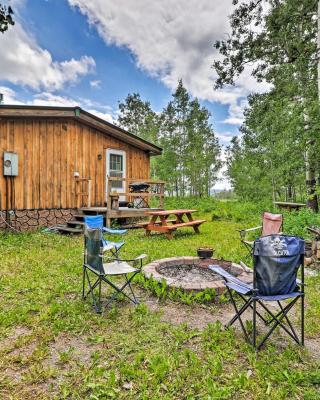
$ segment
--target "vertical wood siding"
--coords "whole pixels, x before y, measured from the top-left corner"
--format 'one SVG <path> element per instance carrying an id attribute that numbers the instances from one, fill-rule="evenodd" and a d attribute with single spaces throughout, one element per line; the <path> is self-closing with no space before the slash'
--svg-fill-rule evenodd
<path id="1" fill-rule="evenodd" d="M 0 209 L 6 209 L 6 183 L 3 173 L 3 151 L 13 151 L 17 153 L 19 158 L 19 175 L 14 178 L 14 186 L 15 200 L 12 208 L 19 209 L 60 208 L 73 208 L 77 206 L 75 191 L 75 183 L 74 172 L 79 171 L 80 177 L 92 179 L 92 206 L 103 206 L 105 201 L 106 175 L 106 148 L 125 150 L 127 163 L 127 178 L 150 178 L 150 162 L 149 155 L 144 151 L 73 120 L 59 119 L 16 119 L 0 118 Z M 102 159 L 98 160 L 98 154 L 102 154 Z"/>

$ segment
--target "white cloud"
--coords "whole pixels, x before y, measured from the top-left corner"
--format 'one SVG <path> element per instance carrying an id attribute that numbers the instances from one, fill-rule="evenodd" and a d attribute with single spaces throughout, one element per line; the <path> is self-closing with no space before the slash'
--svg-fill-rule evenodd
<path id="1" fill-rule="evenodd" d="M 0 86 L 0 92 L 3 96 L 3 103 L 5 104 L 16 105 L 23 104 L 23 102 L 18 100 L 16 97 L 16 95 L 15 91 L 9 88 L 4 86 Z"/>
<path id="2" fill-rule="evenodd" d="M 91 82 L 90 80 L 90 85 L 93 89 L 94 88 L 100 89 L 101 85 L 101 81 L 99 80 L 93 80 Z"/>
<path id="3" fill-rule="evenodd" d="M 215 135 L 219 140 L 220 143 L 224 146 L 229 145 L 231 140 L 234 136 L 237 136 L 237 133 L 233 132 L 226 131 L 224 132 L 216 132 Z"/>
<path id="4" fill-rule="evenodd" d="M 71 107 L 79 106 L 79 101 L 64 96 L 56 95 L 48 92 L 45 92 L 34 95 L 34 96 L 32 100 L 27 103 L 33 105 L 48 106 Z"/>
<path id="5" fill-rule="evenodd" d="M 265 90 L 265 85 L 259 86 L 251 74 L 249 67 L 243 77 L 239 79 L 235 87 L 230 87 L 217 91 L 213 91 L 215 73 L 211 66 L 214 60 L 221 57 L 213 45 L 216 40 L 224 38 L 229 29 L 228 15 L 232 12 L 232 0 L 163 0 L 159 1 L 139 0 L 134 1 L 120 0 L 109 0 L 106 5 L 106 0 L 68 0 L 70 5 L 79 8 L 82 13 L 86 15 L 90 24 L 95 27 L 107 44 L 113 44 L 127 47 L 132 53 L 138 66 L 160 80 L 172 90 L 176 87 L 178 79 L 182 78 L 187 89 L 195 96 L 203 100 L 216 101 L 233 107 L 232 115 L 236 112 L 237 116 L 230 115 L 226 122 L 231 123 L 237 123 L 241 122 L 240 113 L 234 109 L 241 106 L 240 101 L 252 91 Z"/>
<path id="6" fill-rule="evenodd" d="M 93 109 L 86 110 L 93 114 L 102 119 L 114 124 L 116 123 L 116 119 L 114 114 L 112 113 L 107 112 L 103 112 Z"/>
<path id="7" fill-rule="evenodd" d="M 93 58 L 85 55 L 78 60 L 74 59 L 59 62 L 53 60 L 52 56 L 48 50 L 42 48 L 37 44 L 36 40 L 24 31 L 20 24 L 16 23 L 10 30 L 9 34 L 0 35 L 0 75 L 1 79 L 16 84 L 30 87 L 36 90 L 45 89 L 51 91 L 60 89 L 66 84 L 76 82 L 79 77 L 87 74 L 93 71 L 95 67 L 95 62 Z"/>
<path id="8" fill-rule="evenodd" d="M 112 123 L 116 123 L 117 113 L 109 106 L 100 104 L 96 102 L 94 104 L 91 100 L 83 98 L 79 99 L 75 99 L 68 97 L 53 94 L 48 92 L 44 92 L 36 94 L 28 101 L 21 101 L 19 97 L 15 91 L 10 88 L 4 86 L 0 86 L 0 91 L 4 96 L 4 104 L 17 105 L 30 105 L 51 106 L 72 107 L 79 106 L 102 119 Z M 89 106 L 97 108 L 86 108 Z"/>
<path id="9" fill-rule="evenodd" d="M 230 124 L 237 125 L 238 125 L 242 124 L 243 120 L 243 113 L 248 103 L 246 99 L 242 99 L 234 103 L 231 103 L 229 109 L 229 116 L 223 122 Z"/>

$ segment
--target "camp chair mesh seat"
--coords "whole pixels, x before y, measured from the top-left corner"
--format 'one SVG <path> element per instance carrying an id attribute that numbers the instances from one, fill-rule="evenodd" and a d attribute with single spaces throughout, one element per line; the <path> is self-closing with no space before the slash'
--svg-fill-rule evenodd
<path id="1" fill-rule="evenodd" d="M 90 295 L 96 312 L 101 313 L 101 291 L 103 282 L 110 286 L 115 292 L 109 299 L 106 305 L 107 306 L 121 294 L 135 304 L 139 303 L 131 285 L 132 280 L 137 274 L 141 272 L 142 264 L 142 260 L 147 256 L 143 254 L 134 259 L 126 260 L 114 258 L 113 253 L 111 257 L 107 257 L 108 262 L 104 263 L 104 259 L 108 251 L 113 250 L 113 243 L 106 245 L 103 238 L 102 230 L 98 228 L 94 229 L 89 229 L 85 225 L 84 234 L 84 243 L 85 247 L 83 269 L 83 279 L 82 296 L 84 300 Z M 124 281 L 120 286 L 110 279 L 115 276 L 124 276 Z M 86 291 L 86 281 L 89 288 Z M 129 294 L 124 291 L 128 288 Z"/>
<path id="2" fill-rule="evenodd" d="M 235 277 L 219 266 L 212 265 L 208 267 L 223 278 L 236 314 L 226 326 L 231 326 L 238 320 L 246 340 L 259 350 L 277 327 L 282 328 L 297 344 L 304 345 L 304 260 L 305 244 L 303 239 L 297 237 L 280 235 L 269 235 L 258 239 L 254 242 L 253 283 L 249 284 Z M 301 304 L 300 331 L 299 337 L 288 316 L 289 312 L 300 298 Z M 258 344 L 257 339 L 257 317 L 261 319 L 265 325 L 271 327 L 264 336 Z M 247 309 L 252 309 L 252 332 L 249 331 L 242 319 L 242 315 Z M 265 303 L 274 302 L 279 306 L 279 311 L 275 313 Z M 240 308 L 233 293 L 236 293 L 242 303 Z M 268 317 L 262 315 L 257 309 L 258 304 Z M 300 267 L 301 279 L 296 278 Z"/>
<path id="3" fill-rule="evenodd" d="M 127 231 L 126 229 L 113 229 L 104 227 L 103 222 L 103 216 L 101 215 L 96 215 L 94 216 L 86 216 L 84 219 L 85 226 L 90 229 L 101 229 L 103 233 L 107 233 L 117 235 L 122 235 L 128 232 Z M 125 243 L 124 241 L 118 242 L 111 241 L 107 240 L 103 235 L 103 242 L 104 246 L 108 247 L 108 246 L 112 245 L 112 249 L 110 250 L 113 255 L 115 258 L 119 258 L 119 252 L 122 247 Z"/>
<path id="4" fill-rule="evenodd" d="M 275 214 L 268 212 L 264 212 L 262 215 L 262 225 L 252 228 L 246 229 L 242 229 L 238 230 L 240 234 L 240 239 L 242 243 L 245 247 L 247 251 L 246 259 L 247 259 L 252 257 L 253 251 L 254 240 L 248 240 L 248 235 L 253 232 L 257 232 L 257 236 L 261 237 L 273 234 L 281 234 L 283 227 L 283 214 Z"/>

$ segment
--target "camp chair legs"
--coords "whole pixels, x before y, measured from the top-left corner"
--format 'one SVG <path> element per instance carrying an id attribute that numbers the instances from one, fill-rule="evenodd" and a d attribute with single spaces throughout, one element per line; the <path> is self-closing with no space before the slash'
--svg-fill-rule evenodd
<path id="1" fill-rule="evenodd" d="M 96 312 L 98 313 L 102 313 L 101 304 L 101 277 L 98 276 L 98 277 L 94 283 L 93 285 L 91 281 L 86 267 L 83 267 L 83 282 L 82 295 L 82 299 L 84 300 L 89 296 L 87 295 L 91 295 L 93 306 Z M 89 288 L 89 289 L 86 293 L 85 286 L 85 281 L 87 280 Z M 98 291 L 98 295 L 96 295 L 94 291 L 97 286 L 99 286 Z"/>
<path id="2" fill-rule="evenodd" d="M 246 256 L 245 254 L 244 259 L 247 261 L 245 262 L 251 263 L 253 255 L 253 246 L 249 245 L 249 244 L 242 241 L 242 244 L 245 246 L 246 250 Z"/>
<path id="3" fill-rule="evenodd" d="M 113 288 L 115 292 L 112 296 L 109 297 L 108 301 L 105 306 L 106 307 L 118 298 L 121 294 L 125 296 L 128 300 L 134 304 L 140 304 L 136 297 L 134 293 L 132 288 L 131 283 L 133 279 L 140 271 L 136 271 L 130 275 L 132 276 L 124 275 L 125 279 L 125 283 L 120 287 L 115 284 L 104 275 L 99 275 L 91 270 L 90 271 L 97 277 L 95 281 L 93 281 L 88 272 L 88 268 L 85 266 L 83 266 L 83 276 L 82 299 L 84 300 L 90 295 L 92 299 L 93 307 L 97 313 L 102 313 L 101 298 L 102 282 L 104 282 Z M 125 290 L 128 286 L 130 294 L 126 294 Z M 86 292 L 86 282 L 88 283 L 89 288 Z M 96 287 L 97 289 L 98 287 L 97 294 L 95 292 Z"/>
<path id="4" fill-rule="evenodd" d="M 118 296 L 122 294 L 123 295 L 130 301 L 135 305 L 139 304 L 139 302 L 134 294 L 131 284 L 131 282 L 137 273 L 141 272 L 139 271 L 132 273 L 132 275 L 128 278 L 127 274 L 125 277 L 126 282 L 120 288 L 116 286 L 113 282 L 103 277 L 103 281 L 110 285 L 115 291 L 115 293 L 110 297 L 108 303 L 107 301 L 106 307 L 113 301 L 117 299 Z M 131 293 L 131 296 L 124 292 L 124 291 L 127 285 Z"/>
<path id="5" fill-rule="evenodd" d="M 280 309 L 276 314 L 270 310 L 260 298 L 253 296 L 247 299 L 243 295 L 239 295 L 243 302 L 243 304 L 240 308 L 236 303 L 231 290 L 227 287 L 230 297 L 233 306 L 236 314 L 225 326 L 227 328 L 231 327 L 238 319 L 247 342 L 253 346 L 256 350 L 260 350 L 261 348 L 277 327 L 281 328 L 299 345 L 304 346 L 304 293 L 302 293 L 298 296 L 293 298 L 289 303 L 283 306 L 279 300 L 276 301 Z M 289 312 L 297 302 L 300 297 L 301 303 L 300 339 L 292 323 L 288 317 Z M 265 325 L 270 327 L 269 331 L 268 331 L 258 344 L 257 339 L 257 317 L 263 321 Z M 242 315 L 249 307 L 252 311 L 252 333 L 246 328 L 245 323 L 242 319 Z M 260 314 L 257 310 L 257 305 L 260 305 L 268 315 L 269 319 L 267 319 Z M 283 323 L 286 322 L 287 326 Z"/>

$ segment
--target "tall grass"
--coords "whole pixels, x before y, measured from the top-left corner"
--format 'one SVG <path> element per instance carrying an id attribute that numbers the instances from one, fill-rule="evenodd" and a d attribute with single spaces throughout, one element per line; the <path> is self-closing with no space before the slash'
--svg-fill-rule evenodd
<path id="1" fill-rule="evenodd" d="M 187 197 L 183 198 L 166 198 L 165 209 L 177 209 L 186 208 L 195 209 L 205 213 L 211 213 L 211 221 L 229 221 L 238 222 L 249 227 L 261 224 L 261 216 L 264 211 L 276 213 L 282 213 L 284 216 L 284 233 L 292 235 L 300 236 L 304 238 L 310 238 L 310 234 L 307 229 L 310 225 L 320 226 L 320 214 L 315 213 L 308 209 L 303 209 L 291 212 L 280 210 L 270 201 L 252 202 L 243 202 L 236 200 L 218 200 L 212 197 Z"/>

